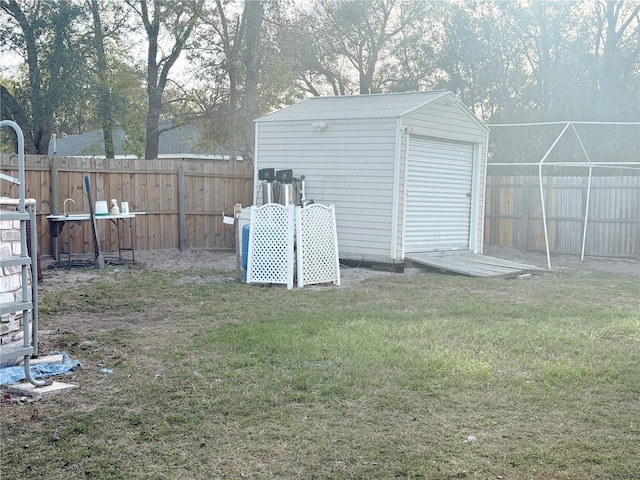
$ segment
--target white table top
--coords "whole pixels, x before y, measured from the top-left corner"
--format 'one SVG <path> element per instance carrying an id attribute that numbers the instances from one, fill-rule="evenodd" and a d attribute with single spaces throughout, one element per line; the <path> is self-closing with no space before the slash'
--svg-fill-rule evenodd
<path id="1" fill-rule="evenodd" d="M 89 213 L 82 213 L 80 214 L 56 215 L 48 215 L 46 218 L 49 220 L 56 222 L 74 221 L 76 222 L 89 221 L 91 218 Z M 131 212 L 127 214 L 122 214 L 114 215 L 110 214 L 106 215 L 94 215 L 96 220 L 109 220 L 126 219 L 135 218 L 136 215 L 144 215 L 146 212 Z"/>

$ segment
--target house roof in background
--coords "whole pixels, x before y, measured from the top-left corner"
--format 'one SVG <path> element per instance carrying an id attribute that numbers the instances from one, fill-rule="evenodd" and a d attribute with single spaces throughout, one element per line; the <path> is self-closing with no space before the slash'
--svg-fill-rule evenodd
<path id="1" fill-rule="evenodd" d="M 159 139 L 159 156 L 208 156 L 215 157 L 212 153 L 196 147 L 196 143 L 200 134 L 199 129 L 194 125 L 185 125 L 161 132 Z M 48 155 L 53 156 L 105 156 L 105 151 L 103 133 L 101 129 L 90 132 L 53 139 L 49 144 Z M 119 157 L 126 156 L 133 156 L 132 152 L 124 150 L 124 146 L 126 138 L 124 131 L 117 126 L 113 132 L 115 155 Z M 166 128 L 171 123 L 166 121 L 161 125 L 161 129 Z"/>

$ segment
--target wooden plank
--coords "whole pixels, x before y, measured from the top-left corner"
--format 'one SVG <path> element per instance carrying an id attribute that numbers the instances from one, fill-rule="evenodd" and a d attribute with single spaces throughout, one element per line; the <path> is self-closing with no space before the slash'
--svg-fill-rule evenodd
<path id="1" fill-rule="evenodd" d="M 64 360 L 64 354 L 51 354 L 53 355 L 39 356 L 40 357 L 30 359 L 30 365 L 34 365 L 46 363 L 62 363 Z"/>
<path id="2" fill-rule="evenodd" d="M 8 385 L 7 389 L 10 393 L 39 399 L 43 397 L 49 397 L 57 394 L 64 393 L 70 390 L 77 388 L 78 384 L 70 384 L 55 381 L 49 385 L 37 387 L 30 383 L 23 383 Z"/>
<path id="3" fill-rule="evenodd" d="M 177 182 L 177 190 L 178 208 L 179 212 L 178 217 L 178 236 L 179 250 L 183 252 L 186 248 L 186 230 L 185 197 L 185 174 L 184 169 L 182 166 L 178 169 Z"/>
<path id="4" fill-rule="evenodd" d="M 426 260 L 421 258 L 419 259 L 414 256 L 407 258 L 413 262 L 440 269 L 469 276 L 484 277 L 493 276 L 497 274 L 495 270 L 490 268 L 484 268 L 470 265 L 464 262 L 460 259 L 454 261 L 449 258 L 443 257 L 434 257 L 436 258 Z"/>
<path id="5" fill-rule="evenodd" d="M 51 214 L 58 214 L 58 205 L 57 201 L 59 194 L 59 180 L 58 163 L 52 158 L 50 174 L 51 191 L 50 202 L 50 210 Z M 55 237 L 49 236 L 51 243 L 51 251 L 55 257 L 55 252 L 59 252 L 60 248 L 60 241 L 59 237 Z M 60 257 L 53 259 L 59 261 Z M 47 232 L 49 231 L 47 224 Z M 42 248 L 40 248 L 40 249 L 42 253 Z M 45 231 L 41 229 L 40 231 Z"/>
<path id="6" fill-rule="evenodd" d="M 51 189 L 51 198 L 50 203 L 51 207 L 50 212 L 55 215 L 58 214 L 58 203 L 57 199 L 59 198 L 59 178 L 58 163 L 53 159 L 51 163 L 50 177 Z"/>
<path id="7" fill-rule="evenodd" d="M 518 269 L 522 268 L 527 269 L 534 269 L 541 270 L 537 267 L 531 266 L 532 265 L 523 264 L 504 259 L 501 259 L 484 255 L 471 254 L 469 255 L 462 255 L 462 261 L 471 264 L 484 265 L 497 266 L 514 269 Z M 450 257 L 454 257 L 457 255 L 453 255 Z"/>
<path id="8" fill-rule="evenodd" d="M 527 272 L 542 271 L 538 267 L 527 265 L 487 256 L 474 254 L 462 255 L 456 255 L 436 256 L 428 254 L 410 254 L 405 259 L 415 263 L 466 275 L 480 277 L 510 277 L 519 275 Z"/>

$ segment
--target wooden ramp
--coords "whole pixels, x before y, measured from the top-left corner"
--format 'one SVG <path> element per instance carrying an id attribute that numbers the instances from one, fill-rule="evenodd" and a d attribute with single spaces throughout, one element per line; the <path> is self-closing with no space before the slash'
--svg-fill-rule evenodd
<path id="1" fill-rule="evenodd" d="M 533 266 L 482 255 L 478 254 L 464 254 L 436 255 L 424 253 L 415 253 L 405 256 L 405 260 L 412 263 L 429 267 L 475 277 L 514 277 L 526 273 L 530 273 L 543 271 L 543 269 Z"/>

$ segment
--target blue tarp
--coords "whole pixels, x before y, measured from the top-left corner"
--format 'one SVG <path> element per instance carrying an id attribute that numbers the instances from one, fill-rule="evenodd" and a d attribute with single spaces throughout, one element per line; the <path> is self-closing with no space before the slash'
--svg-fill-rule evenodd
<path id="1" fill-rule="evenodd" d="M 53 362 L 31 365 L 30 370 L 33 378 L 43 378 L 66 373 L 77 369 L 81 367 L 80 362 L 72 360 L 65 352 L 51 352 L 50 355 L 56 355 L 63 354 L 63 362 Z M 0 368 L 0 385 L 7 385 L 15 383 L 26 378 L 23 365 Z"/>

